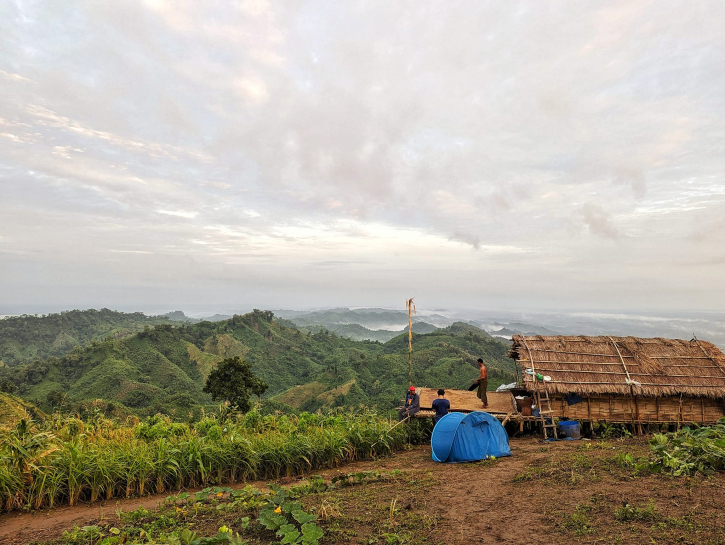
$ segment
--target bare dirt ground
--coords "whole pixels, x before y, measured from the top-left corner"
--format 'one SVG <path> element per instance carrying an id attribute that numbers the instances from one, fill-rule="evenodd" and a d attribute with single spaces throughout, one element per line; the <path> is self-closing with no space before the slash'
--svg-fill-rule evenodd
<path id="1" fill-rule="evenodd" d="M 487 543 L 539 544 L 556 543 L 725 543 L 725 476 L 676 478 L 647 472 L 643 464 L 648 452 L 646 439 L 544 443 L 535 438 L 511 439 L 512 457 L 467 464 L 438 464 L 430 459 L 430 446 L 420 446 L 377 461 L 356 462 L 337 469 L 315 472 L 328 478 L 340 473 L 377 470 L 396 473 L 395 479 L 334 490 L 304 497 L 305 506 L 318 512 L 326 535 L 322 543 L 437 543 L 454 544 Z M 107 524 L 122 526 L 115 513 L 117 507 L 128 511 L 141 505 L 149 510 L 159 504 L 163 496 L 24 514 L 11 514 L 0 517 L 0 544 L 21 545 L 31 542 L 66 543 L 61 534 L 75 525 Z M 202 535 L 213 535 L 221 523 L 235 527 L 229 513 L 213 514 L 187 523 Z M 266 543 L 264 536 L 250 535 L 251 543 Z M 283 479 L 281 484 L 289 484 L 299 479 Z"/>

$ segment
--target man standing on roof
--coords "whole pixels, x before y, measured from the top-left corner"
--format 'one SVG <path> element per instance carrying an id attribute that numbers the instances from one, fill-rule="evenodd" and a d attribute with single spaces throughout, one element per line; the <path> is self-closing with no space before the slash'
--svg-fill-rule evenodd
<path id="1" fill-rule="evenodd" d="M 398 409 L 399 421 L 401 421 L 408 417 L 412 417 L 414 415 L 420 410 L 420 400 L 418 395 L 414 386 L 411 385 L 405 399 L 404 406 Z"/>
<path id="2" fill-rule="evenodd" d="M 487 386 L 488 382 L 487 377 L 487 369 L 483 362 L 482 358 L 478 358 L 478 364 L 480 371 L 480 376 L 478 380 L 477 379 L 478 385 L 477 397 L 482 401 L 484 410 L 488 407 L 487 394 Z"/>

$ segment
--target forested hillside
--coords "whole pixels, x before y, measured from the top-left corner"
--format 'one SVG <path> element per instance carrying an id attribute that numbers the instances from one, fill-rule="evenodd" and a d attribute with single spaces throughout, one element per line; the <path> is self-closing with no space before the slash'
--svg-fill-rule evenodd
<path id="1" fill-rule="evenodd" d="M 27 315 L 0 319 L 0 365 L 13 366 L 53 356 L 61 357 L 77 346 L 83 347 L 93 340 L 102 340 L 109 336 L 119 338 L 141 331 L 146 327 L 171 322 L 167 317 L 148 317 L 141 313 L 124 313 L 105 309 L 75 310 L 42 316 Z"/>
<path id="2" fill-rule="evenodd" d="M 224 321 L 175 326 L 162 324 L 125 338 L 93 341 L 85 348 L 77 347 L 61 358 L 53 357 L 13 369 L 0 369 L 0 381 L 10 379 L 18 389 L 17 394 L 47 411 L 62 404 L 68 407 L 97 400 L 94 405 L 108 411 L 130 412 L 141 415 L 161 412 L 181 418 L 198 415 L 201 407 L 213 407 L 210 397 L 202 391 L 205 377 L 221 359 L 238 355 L 252 363 L 254 371 L 270 385 L 265 396 L 273 406 L 277 403 L 311 411 L 324 406 L 376 405 L 384 411 L 396 406 L 403 395 L 408 382 L 407 338 L 403 334 L 383 344 L 369 341 L 354 341 L 324 332 L 309 334 L 277 322 L 271 312 L 256 311 Z M 505 355 L 507 347 L 473 326 L 459 323 L 427 334 L 414 334 L 413 379 L 416 385 L 435 387 L 467 387 L 477 375 L 475 359 L 482 356 L 489 366 L 491 387 L 513 380 L 513 365 Z"/>

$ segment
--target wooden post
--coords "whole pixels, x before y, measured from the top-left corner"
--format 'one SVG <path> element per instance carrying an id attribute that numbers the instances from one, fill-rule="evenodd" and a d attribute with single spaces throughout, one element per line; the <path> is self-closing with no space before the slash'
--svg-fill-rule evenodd
<path id="1" fill-rule="evenodd" d="M 642 429 L 640 417 L 637 400 L 637 396 L 635 396 L 635 407 L 637 423 L 637 433 L 638 435 L 642 435 Z"/>
<path id="2" fill-rule="evenodd" d="M 412 313 L 416 313 L 416 308 L 412 297 L 406 301 L 406 308 L 408 312 L 409 318 L 409 329 L 408 333 L 409 351 L 409 386 L 412 386 L 412 325 Z"/>
<path id="3" fill-rule="evenodd" d="M 680 423 L 682 419 L 682 394 L 680 394 L 679 401 L 678 420 L 677 418 L 676 430 L 679 431 L 680 427 Z"/>

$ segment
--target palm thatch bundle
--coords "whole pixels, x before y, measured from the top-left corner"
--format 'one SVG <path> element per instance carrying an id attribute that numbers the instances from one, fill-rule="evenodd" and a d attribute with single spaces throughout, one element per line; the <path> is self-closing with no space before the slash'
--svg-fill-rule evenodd
<path id="1" fill-rule="evenodd" d="M 525 387 L 531 391 L 544 385 L 550 393 L 587 395 L 598 394 L 620 394 L 644 396 L 662 396 L 682 395 L 725 399 L 725 356 L 714 344 L 694 338 L 690 341 L 652 338 L 596 336 L 532 336 L 514 335 L 512 347 L 509 354 L 521 368 Z M 533 369 L 534 373 L 552 377 L 550 381 L 543 383 L 527 373 L 525 369 Z"/>

